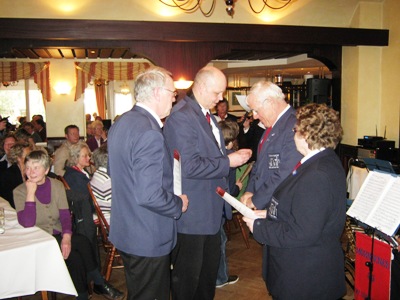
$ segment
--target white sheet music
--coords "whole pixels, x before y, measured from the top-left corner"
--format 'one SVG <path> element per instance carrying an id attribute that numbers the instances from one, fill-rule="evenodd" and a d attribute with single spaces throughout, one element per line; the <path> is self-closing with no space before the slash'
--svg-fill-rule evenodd
<path id="1" fill-rule="evenodd" d="M 217 189 L 217 193 L 226 201 L 239 212 L 244 216 L 253 219 L 257 219 L 262 218 L 255 214 L 255 212 L 243 204 L 238 200 L 222 189 L 223 188 L 218 187 Z"/>
<path id="2" fill-rule="evenodd" d="M 174 164 L 173 173 L 174 179 L 173 177 L 174 187 L 174 194 L 178 196 L 182 195 L 182 186 L 181 167 L 180 153 L 176 150 L 174 150 Z"/>
<path id="3" fill-rule="evenodd" d="M 392 174 L 374 171 L 370 171 L 357 196 L 347 213 L 350 216 L 390 236 L 393 236 L 400 222 L 400 177 L 394 176 Z"/>

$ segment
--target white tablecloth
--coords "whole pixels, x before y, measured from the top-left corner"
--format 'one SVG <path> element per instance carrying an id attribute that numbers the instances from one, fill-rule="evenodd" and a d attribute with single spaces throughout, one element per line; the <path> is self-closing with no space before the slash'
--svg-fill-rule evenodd
<path id="1" fill-rule="evenodd" d="M 58 244 L 54 237 L 37 227 L 27 228 L 23 228 L 18 222 L 15 210 L 9 206 L 8 202 L 0 197 L 0 207 L 4 207 L 6 218 L 6 232 L 0 235 L 0 299 L 34 294 L 38 291 L 52 291 L 72 295 L 77 295 L 76 291 L 63 258 Z"/>

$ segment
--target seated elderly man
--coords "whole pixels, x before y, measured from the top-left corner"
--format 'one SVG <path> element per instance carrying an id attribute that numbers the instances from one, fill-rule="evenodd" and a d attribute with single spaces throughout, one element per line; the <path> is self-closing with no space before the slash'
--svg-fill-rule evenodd
<path id="1" fill-rule="evenodd" d="M 80 138 L 79 132 L 79 128 L 75 125 L 67 125 L 64 130 L 66 140 L 55 152 L 53 165 L 54 163 L 54 172 L 56 175 L 63 176 L 65 172 L 65 167 L 68 160 L 70 156 L 70 149 L 71 145 L 77 144 Z"/>
<path id="2" fill-rule="evenodd" d="M 96 168 L 96 170 L 93 175 L 90 182 L 93 192 L 100 207 L 108 223 L 110 223 L 111 201 L 111 179 L 107 172 L 108 153 L 107 144 L 105 144 L 93 151 L 92 159 Z"/>

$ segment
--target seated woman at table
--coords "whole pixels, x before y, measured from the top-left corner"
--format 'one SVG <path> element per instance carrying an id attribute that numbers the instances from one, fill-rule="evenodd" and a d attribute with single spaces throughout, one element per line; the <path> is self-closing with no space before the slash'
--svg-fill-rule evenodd
<path id="1" fill-rule="evenodd" d="M 343 252 L 340 241 L 346 218 L 346 183 L 345 172 L 339 159 L 334 150 L 341 138 L 343 133 L 338 113 L 325 105 L 319 104 L 310 104 L 297 109 L 297 123 L 293 129 L 295 133 L 294 140 L 298 151 L 304 155 L 299 166 L 277 187 L 266 211 L 255 211 L 261 218 L 254 220 L 243 217 L 256 240 L 264 245 L 263 266 L 263 274 L 268 290 L 271 294 L 273 299 L 320 299 L 340 299 L 346 292 Z"/>
<path id="2" fill-rule="evenodd" d="M 17 187 L 14 191 L 14 196 L 19 224 L 25 227 L 37 226 L 55 237 L 60 245 L 61 251 L 78 294 L 78 299 L 88 299 L 88 279 L 94 281 L 94 292 L 102 295 L 108 299 L 123 299 L 123 293 L 114 288 L 114 287 L 104 280 L 99 271 L 98 265 L 94 257 L 93 250 L 88 239 L 82 235 L 72 233 L 71 218 L 65 191 L 63 184 L 59 181 L 46 176 L 50 168 L 50 158 L 44 150 L 34 150 L 25 159 L 25 171 L 27 178 L 25 182 Z"/>
<path id="3" fill-rule="evenodd" d="M 90 174 L 84 169 L 90 166 L 91 152 L 87 144 L 83 140 L 78 142 L 70 147 L 70 156 L 67 165 L 65 173 L 63 177 L 67 182 L 71 189 L 81 193 L 86 194 L 89 198 L 90 196 L 87 186 L 90 180 Z"/>
<path id="4" fill-rule="evenodd" d="M 75 226 L 78 233 L 85 235 L 90 241 L 94 251 L 97 262 L 100 264 L 100 257 L 97 245 L 96 225 L 93 221 L 93 215 L 95 211 L 93 202 L 87 186 L 90 180 L 88 172 L 84 169 L 90 166 L 91 153 L 87 144 L 83 141 L 80 141 L 70 147 L 70 156 L 65 169 L 64 178 L 71 190 L 67 192 L 67 197 L 70 203 L 74 200 L 75 203 L 81 203 L 70 208 L 75 216 L 79 216 L 79 219 L 83 219 L 84 221 L 79 223 L 75 222 Z"/>
<path id="5" fill-rule="evenodd" d="M 13 195 L 13 190 L 19 185 L 25 181 L 24 160 L 26 156 L 30 153 L 32 149 L 30 143 L 21 141 L 16 143 L 11 147 L 9 152 L 8 159 L 12 165 L 8 168 L 0 172 L 0 196 L 7 200 L 14 209 L 15 207 Z"/>

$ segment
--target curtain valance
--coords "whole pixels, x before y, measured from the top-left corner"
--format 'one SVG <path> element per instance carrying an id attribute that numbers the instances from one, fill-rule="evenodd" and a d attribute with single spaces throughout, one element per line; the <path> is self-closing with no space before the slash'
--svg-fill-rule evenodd
<path id="1" fill-rule="evenodd" d="M 95 79 L 100 79 L 108 81 L 113 80 L 134 80 L 138 74 L 142 72 L 146 69 L 152 66 L 152 64 L 148 62 L 75 62 L 76 74 L 76 90 L 75 101 L 81 97 L 92 78 Z"/>
<path id="2" fill-rule="evenodd" d="M 0 81 L 16 81 L 25 79 L 29 79 L 33 77 L 34 81 L 38 86 L 42 93 L 44 102 L 51 100 L 51 90 L 50 85 L 49 70 L 50 62 L 26 62 L 6 61 L 4 62 L 0 62 Z"/>

